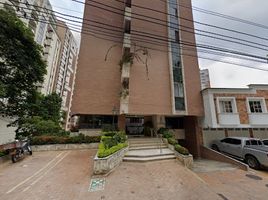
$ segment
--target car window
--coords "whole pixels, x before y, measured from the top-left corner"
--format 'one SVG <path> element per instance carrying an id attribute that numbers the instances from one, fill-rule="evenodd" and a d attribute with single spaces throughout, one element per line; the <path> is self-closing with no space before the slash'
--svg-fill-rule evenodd
<path id="1" fill-rule="evenodd" d="M 241 145 L 241 140 L 237 139 L 233 139 L 232 144 L 237 145 Z"/>
<path id="2" fill-rule="evenodd" d="M 250 141 L 248 139 L 246 142 L 246 145 L 250 145 Z"/>
<path id="3" fill-rule="evenodd" d="M 263 145 L 263 144 L 259 139 L 258 141 L 258 145 Z"/>
<path id="4" fill-rule="evenodd" d="M 258 141 L 256 140 L 251 140 L 251 145 L 258 145 Z"/>
<path id="5" fill-rule="evenodd" d="M 220 141 L 223 143 L 233 144 L 232 143 L 232 139 L 230 138 L 226 138 Z"/>
<path id="6" fill-rule="evenodd" d="M 264 145 L 268 145 L 268 140 L 264 140 L 263 143 Z"/>

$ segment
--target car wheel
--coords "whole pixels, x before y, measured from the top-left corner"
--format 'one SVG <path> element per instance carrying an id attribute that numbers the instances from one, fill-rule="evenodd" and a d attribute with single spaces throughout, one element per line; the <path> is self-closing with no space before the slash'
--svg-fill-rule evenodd
<path id="1" fill-rule="evenodd" d="M 220 151 L 217 145 L 213 144 L 212 146 L 212 150 L 219 152 L 220 152 Z"/>
<path id="2" fill-rule="evenodd" d="M 260 165 L 257 159 L 253 156 L 249 155 L 250 156 L 246 156 L 246 162 L 249 166 L 251 168 L 256 169 L 260 169 Z"/>

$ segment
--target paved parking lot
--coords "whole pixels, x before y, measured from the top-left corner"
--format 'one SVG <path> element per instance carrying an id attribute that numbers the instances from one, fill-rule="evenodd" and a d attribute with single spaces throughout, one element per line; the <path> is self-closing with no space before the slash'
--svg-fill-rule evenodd
<path id="1" fill-rule="evenodd" d="M 181 165 L 174 160 L 158 162 L 144 163 L 123 163 L 107 177 L 92 177 L 93 159 L 96 151 L 89 150 L 73 151 L 39 152 L 27 157 L 16 164 L 8 163 L 0 165 L 0 199 L 7 200 L 92 200 L 200 200 L 266 200 L 268 195 L 268 177 L 265 171 L 259 172 L 252 171 L 246 172 L 233 168 L 226 170 L 215 169 L 207 171 L 192 172 Z"/>
<path id="2" fill-rule="evenodd" d="M 33 156 L 28 156 L 19 162 L 14 164 L 10 163 L 6 164 L 0 166 L 0 199 L 7 200 L 23 200 L 21 199 L 30 200 L 41 200 L 45 199 L 54 200 L 52 199 L 59 200 L 57 199 L 67 200 L 82 199 L 81 196 L 85 197 L 88 193 L 90 175 L 92 172 L 92 159 L 96 152 L 94 151 L 84 150 L 86 151 L 69 151 L 47 152 L 38 152 L 33 154 Z"/>

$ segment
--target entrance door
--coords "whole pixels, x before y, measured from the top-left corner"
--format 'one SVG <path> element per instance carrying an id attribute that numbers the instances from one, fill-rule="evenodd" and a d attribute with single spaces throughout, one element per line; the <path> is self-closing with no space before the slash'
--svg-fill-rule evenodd
<path id="1" fill-rule="evenodd" d="M 129 135 L 143 135 L 144 133 L 144 117 L 127 117 L 126 120 L 126 133 Z"/>

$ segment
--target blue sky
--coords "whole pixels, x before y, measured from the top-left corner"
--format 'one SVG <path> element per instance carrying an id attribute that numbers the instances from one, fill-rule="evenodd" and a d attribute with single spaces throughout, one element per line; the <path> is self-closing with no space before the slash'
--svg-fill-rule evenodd
<path id="1" fill-rule="evenodd" d="M 268 72 L 258 71 L 228 64 L 226 64 L 199 59 L 200 68 L 207 68 L 210 70 L 211 82 L 213 87 L 246 87 L 246 85 L 255 83 L 264 84 L 268 84 Z M 201 0 L 192 0 L 194 6 L 218 12 L 237 17 L 263 24 L 268 26 L 267 16 L 268 0 Z M 215 16 L 203 14 L 195 11 L 194 16 L 195 20 L 207 23 L 214 24 L 224 27 L 234 29 L 268 38 L 268 30 L 262 29 L 247 25 L 215 17 Z M 81 17 L 83 17 L 84 5 L 70 0 L 50 0 L 54 10 L 64 13 Z M 252 53 L 258 54 L 262 56 L 267 56 L 268 52 L 260 52 L 230 43 L 225 43 L 215 40 L 197 36 L 197 42 L 211 45 L 211 44 L 224 47 L 236 49 Z M 266 64 L 249 63 L 245 61 L 240 61 L 224 57 L 220 60 L 227 61 L 232 61 L 253 66 L 254 67 L 262 67 L 268 70 L 268 65 Z M 238 36 L 231 33 L 222 32 L 223 34 L 227 34 L 231 36 Z M 207 30 L 207 28 L 196 25 L 196 28 L 204 29 Z M 78 33 L 74 33 L 78 41 L 80 37 Z M 268 42 L 255 41 L 264 43 L 268 46 Z M 246 39 L 255 40 L 251 38 L 243 38 Z"/>

